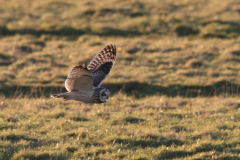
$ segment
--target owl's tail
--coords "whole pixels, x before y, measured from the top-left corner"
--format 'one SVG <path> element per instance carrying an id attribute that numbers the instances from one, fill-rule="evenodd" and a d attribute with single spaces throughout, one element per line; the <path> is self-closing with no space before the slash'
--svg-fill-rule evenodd
<path id="1" fill-rule="evenodd" d="M 54 98 L 63 98 L 64 100 L 68 100 L 68 96 L 66 94 L 62 93 L 58 94 L 52 94 L 51 97 Z"/>

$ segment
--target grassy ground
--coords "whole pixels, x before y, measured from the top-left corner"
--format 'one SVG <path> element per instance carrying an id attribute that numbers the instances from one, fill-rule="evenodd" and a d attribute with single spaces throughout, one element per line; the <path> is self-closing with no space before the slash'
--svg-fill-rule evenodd
<path id="1" fill-rule="evenodd" d="M 96 159 L 240 159 L 240 111 L 239 91 L 240 77 L 240 2 L 233 0 L 178 0 L 146 1 L 142 0 L 124 1 L 117 0 L 91 1 L 87 0 L 75 1 L 33 1 L 29 0 L 13 1 L 7 1 L 1 0 L 0 13 L 0 159 L 7 159 Z M 102 85 L 110 90 L 110 98 L 107 103 L 90 105 L 76 102 L 50 99 L 48 95 L 65 91 L 64 82 L 68 72 L 75 65 L 90 61 L 103 46 L 114 42 L 117 46 L 118 55 L 116 63 L 109 76 Z"/>

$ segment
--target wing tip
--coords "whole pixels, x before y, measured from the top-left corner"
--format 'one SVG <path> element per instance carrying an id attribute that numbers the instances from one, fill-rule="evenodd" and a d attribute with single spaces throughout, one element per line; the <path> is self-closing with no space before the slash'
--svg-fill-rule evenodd
<path id="1" fill-rule="evenodd" d="M 100 51 L 105 50 L 112 50 L 115 55 L 116 55 L 116 51 L 117 53 L 116 49 L 116 45 L 114 44 L 111 44 L 107 45 Z"/>
<path id="2" fill-rule="evenodd" d="M 116 49 L 116 45 L 114 44 L 110 44 L 111 48 Z"/>

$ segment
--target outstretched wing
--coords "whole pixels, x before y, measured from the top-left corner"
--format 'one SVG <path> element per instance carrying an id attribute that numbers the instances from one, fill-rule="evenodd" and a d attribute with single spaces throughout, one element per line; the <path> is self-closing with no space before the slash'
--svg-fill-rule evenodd
<path id="1" fill-rule="evenodd" d="M 82 65 L 81 65 L 73 67 L 72 69 L 69 73 L 67 78 L 65 82 L 65 87 L 69 92 L 76 91 L 81 91 L 88 92 L 92 91 L 93 79 L 91 72 L 87 69 L 86 64 Z"/>
<path id="2" fill-rule="evenodd" d="M 95 87 L 99 87 L 103 81 L 109 74 L 110 71 L 114 64 L 116 60 L 116 46 L 115 44 L 111 44 L 109 45 L 108 45 L 101 50 L 90 63 L 87 68 L 92 74 L 94 80 L 93 85 Z"/>

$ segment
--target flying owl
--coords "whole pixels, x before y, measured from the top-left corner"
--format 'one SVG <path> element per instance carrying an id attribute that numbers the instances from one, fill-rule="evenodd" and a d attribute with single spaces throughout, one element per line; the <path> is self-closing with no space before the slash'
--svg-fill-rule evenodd
<path id="1" fill-rule="evenodd" d="M 66 80 L 65 81 L 65 88 L 66 88 L 68 92 L 58 94 L 54 94 L 50 97 L 57 98 L 64 98 L 64 100 L 73 100 L 80 101 L 86 103 L 103 103 L 107 101 L 109 97 L 109 92 L 107 88 L 100 87 L 101 84 L 108 75 L 116 60 L 117 51 L 116 50 L 116 45 L 114 44 L 110 44 L 103 48 L 95 57 L 86 68 L 86 64 L 80 65 L 73 67 L 71 71 L 70 71 Z"/>

